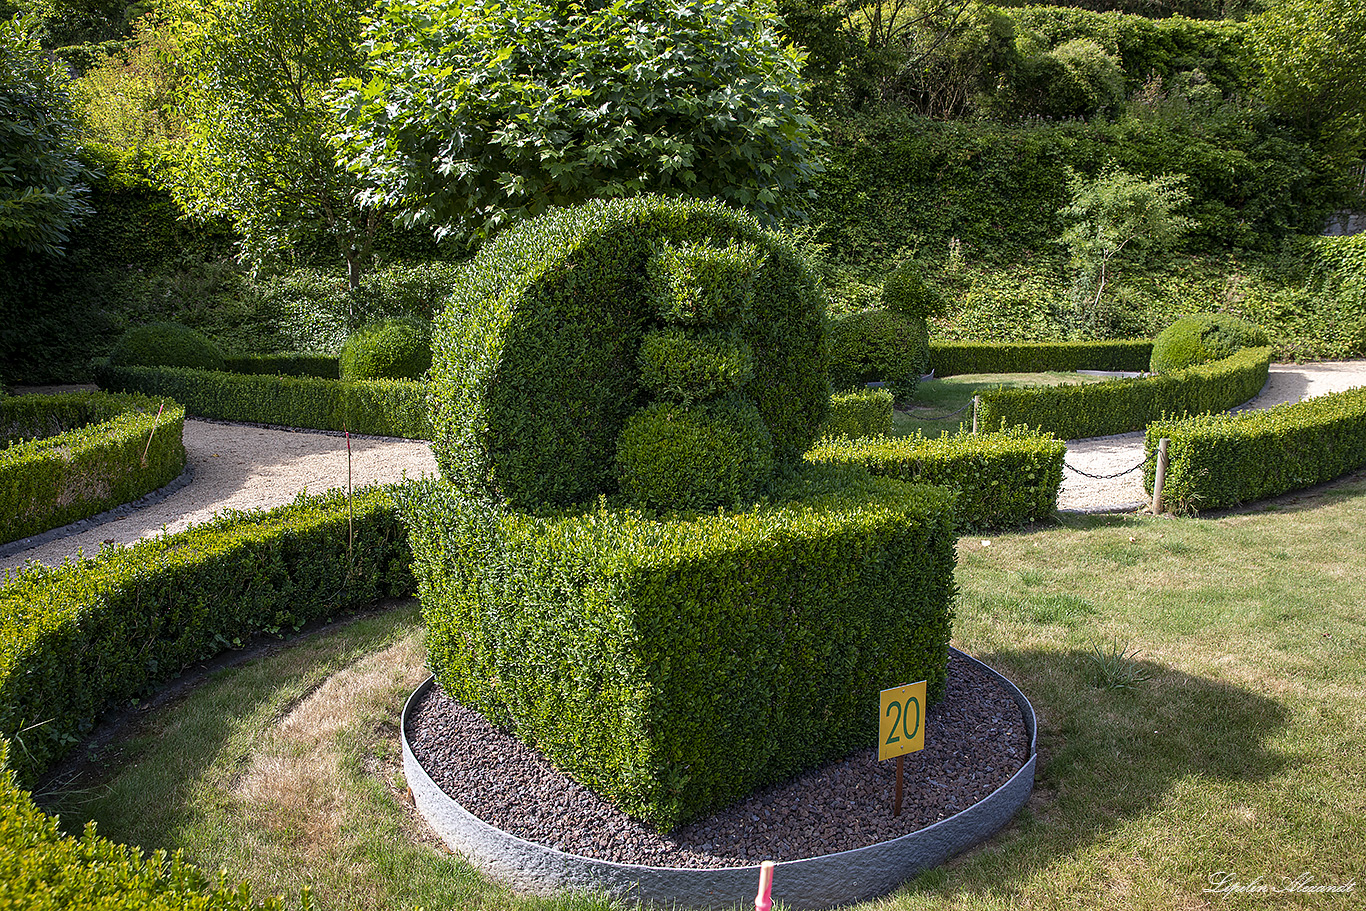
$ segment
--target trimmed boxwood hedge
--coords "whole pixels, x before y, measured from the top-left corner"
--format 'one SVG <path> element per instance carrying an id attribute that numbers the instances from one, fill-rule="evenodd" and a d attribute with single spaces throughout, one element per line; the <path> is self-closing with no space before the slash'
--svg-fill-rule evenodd
<path id="1" fill-rule="evenodd" d="M 980 395 L 979 424 L 989 428 L 1023 424 L 1052 433 L 1063 439 L 1087 438 L 1141 430 L 1151 422 L 1167 416 L 1223 411 L 1252 399 L 1267 383 L 1272 348 L 1246 348 L 1225 359 L 1157 376 L 1093 383 L 997 390 Z"/>
<path id="2" fill-rule="evenodd" d="M 970 374 L 984 374 L 1092 370 L 1147 372 L 1153 345 L 1152 340 L 1118 340 L 1114 341 L 993 343 L 951 341 L 930 343 L 929 365 L 937 377 Z"/>
<path id="3" fill-rule="evenodd" d="M 0 588 L 0 736 L 16 744 L 9 761 L 22 781 L 32 781 L 80 739 L 104 710 L 140 695 L 194 663 L 261 632 L 275 633 L 372 603 L 384 597 L 410 594 L 414 588 L 405 530 L 396 517 L 388 488 L 355 490 L 352 507 L 354 543 L 348 540 L 348 503 L 344 492 L 335 491 L 268 511 L 230 514 L 180 533 L 150 538 L 54 568 L 32 565 Z"/>
<path id="4" fill-rule="evenodd" d="M 426 388 L 422 383 L 396 380 L 343 381 L 304 376 L 252 375 L 182 368 L 120 367 L 101 364 L 95 366 L 96 380 L 107 389 L 138 391 L 150 395 L 165 395 L 184 403 L 187 414 L 208 418 L 313 429 L 351 432 L 414 439 L 432 439 L 431 426 L 427 411 Z"/>
<path id="5" fill-rule="evenodd" d="M 427 624 L 429 662 L 443 690 L 537 747 L 556 767 L 661 831 L 864 744 L 875 729 L 879 689 L 926 678 L 932 702 L 944 695 L 955 559 L 954 498 L 947 490 L 868 476 L 863 470 L 811 465 L 780 489 L 773 503 L 748 512 L 655 516 L 603 505 L 537 517 L 461 496 L 450 484 L 431 478 L 415 483 L 402 507 L 411 530 L 414 566 Z"/>
<path id="6" fill-rule="evenodd" d="M 890 434 L 893 426 L 893 398 L 891 393 L 884 389 L 866 389 L 858 391 L 832 395 L 826 419 L 820 430 L 821 438 L 845 437 L 852 438 L 872 437 Z"/>
<path id="7" fill-rule="evenodd" d="M 302 376 L 336 380 L 340 378 L 340 362 L 338 356 L 305 352 L 280 352 L 266 355 L 236 355 L 226 357 L 223 370 L 231 373 L 260 375 Z"/>
<path id="8" fill-rule="evenodd" d="M 1359 388 L 1262 410 L 1231 414 L 1210 414 L 1176 420 L 1161 420 L 1149 425 L 1146 435 L 1145 483 L 1150 494 L 1153 488 L 1158 440 L 1169 438 L 1168 465 L 1164 480 L 1164 501 L 1174 513 L 1234 506 L 1327 482 L 1366 464 L 1366 389 Z"/>
<path id="9" fill-rule="evenodd" d="M 966 529 L 1007 527 L 1045 519 L 1053 515 L 1063 477 L 1064 443 L 1053 436 L 1019 427 L 998 433 L 946 435 L 932 440 L 919 436 L 857 440 L 838 439 L 824 440 L 806 455 L 808 461 L 820 464 L 861 465 L 874 475 L 938 485 L 957 492 L 958 527 Z"/>
<path id="10" fill-rule="evenodd" d="M 0 544 L 13 541 L 73 522 L 134 500 L 173 481 L 184 470 L 187 458 L 182 439 L 185 410 L 175 402 L 131 395 L 79 392 L 57 395 L 35 395 L 0 398 L 0 438 L 6 447 L 0 450 Z"/>
<path id="11" fill-rule="evenodd" d="M 814 440 L 828 404 L 824 340 L 824 301 L 812 273 L 795 250 L 747 216 L 711 202 L 641 197 L 552 210 L 502 231 L 458 272 L 452 294 L 434 328 L 432 380 L 434 454 L 444 477 L 465 491 L 496 496 L 515 508 L 539 509 L 585 502 L 618 491 L 617 440 L 631 415 L 651 402 L 637 361 L 644 336 L 675 324 L 729 332 L 753 354 L 753 373 L 737 393 L 755 404 L 768 430 L 778 467 L 794 465 Z M 714 269 L 752 254 L 756 267 L 739 288 L 718 284 Z M 705 293 L 692 303 L 707 310 L 693 314 L 658 305 L 676 298 L 681 307 L 693 297 L 679 282 Z"/>

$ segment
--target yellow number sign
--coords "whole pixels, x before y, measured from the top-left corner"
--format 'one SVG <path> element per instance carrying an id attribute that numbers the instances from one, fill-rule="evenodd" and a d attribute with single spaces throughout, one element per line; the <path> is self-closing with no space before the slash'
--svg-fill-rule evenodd
<path id="1" fill-rule="evenodd" d="M 881 691 L 880 705 L 879 762 L 924 749 L 924 712 L 927 682 L 921 681 Z"/>

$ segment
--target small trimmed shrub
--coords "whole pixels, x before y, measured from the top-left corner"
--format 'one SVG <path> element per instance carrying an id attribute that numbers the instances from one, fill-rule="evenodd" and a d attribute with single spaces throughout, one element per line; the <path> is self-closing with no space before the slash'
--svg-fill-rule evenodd
<path id="1" fill-rule="evenodd" d="M 1244 349 L 1222 360 L 1155 376 L 1093 383 L 997 390 L 980 395 L 979 423 L 989 428 L 1022 424 L 1049 432 L 1063 439 L 1078 439 L 1136 431 L 1163 417 L 1225 411 L 1255 397 L 1266 384 L 1272 352 L 1269 347 Z"/>
<path id="2" fill-rule="evenodd" d="M 446 308 L 436 324 L 431 378 L 434 452 L 444 477 L 472 495 L 495 497 L 518 509 L 542 509 L 592 501 L 618 492 L 618 439 L 633 413 L 651 404 L 651 390 L 643 383 L 640 352 L 645 337 L 663 329 L 728 332 L 750 349 L 754 372 L 737 394 L 754 403 L 772 441 L 776 466 L 794 466 L 815 438 L 828 406 L 823 327 L 824 302 L 812 273 L 795 250 L 746 215 L 707 201 L 637 197 L 553 210 L 503 230 L 460 270 Z"/>
<path id="3" fill-rule="evenodd" d="M 403 380 L 340 381 L 304 376 L 249 375 L 173 368 L 95 366 L 96 379 L 105 389 L 135 391 L 154 396 L 165 396 L 183 403 L 188 414 L 216 419 L 260 423 L 292 427 L 360 433 L 415 439 L 431 439 L 431 427 L 427 412 L 426 389 L 422 384 Z"/>
<path id="4" fill-rule="evenodd" d="M 430 368 L 432 360 L 430 328 L 420 320 L 409 318 L 395 318 L 363 326 L 349 336 L 341 352 L 339 366 L 341 378 L 347 380 L 400 379 L 417 380 Z"/>
<path id="5" fill-rule="evenodd" d="M 1063 478 L 1064 443 L 1053 436 L 1019 427 L 997 433 L 945 435 L 935 439 L 920 437 L 824 440 L 807 454 L 806 460 L 815 464 L 860 465 L 874 475 L 941 486 L 957 493 L 957 517 L 960 529 L 999 528 L 1045 520 L 1053 515 Z"/>
<path id="6" fill-rule="evenodd" d="M 945 311 L 945 301 L 939 293 L 924 282 L 918 270 L 912 264 L 903 264 L 887 276 L 883 285 L 881 298 L 883 309 L 915 318 L 923 318 L 940 315 Z"/>
<path id="7" fill-rule="evenodd" d="M 1154 341 L 1150 364 L 1151 373 L 1162 374 L 1225 358 L 1245 348 L 1270 346 L 1269 336 L 1264 330 L 1239 318 L 1223 313 L 1208 313 L 1179 318 L 1159 334 Z"/>
<path id="8" fill-rule="evenodd" d="M 429 661 L 443 690 L 538 748 L 558 769 L 662 832 L 768 784 L 867 744 L 877 722 L 878 690 L 910 680 L 927 679 L 930 701 L 944 697 L 955 557 L 953 494 L 941 489 L 870 477 L 860 470 L 807 467 L 763 508 L 735 513 L 658 516 L 602 507 L 538 516 L 521 515 L 467 496 L 438 479 L 419 481 L 402 507 L 412 532 L 414 566 L 427 622 Z"/>
<path id="9" fill-rule="evenodd" d="M 110 363 L 116 366 L 158 366 L 181 367 L 209 370 L 222 370 L 224 365 L 223 354 L 213 342 L 198 332 L 180 324 L 169 322 L 155 322 L 129 329 L 116 343 L 110 354 Z"/>
<path id="10" fill-rule="evenodd" d="M 723 399 L 695 407 L 662 401 L 637 412 L 630 417 L 618 441 L 617 460 L 622 493 L 633 503 L 653 509 L 703 510 L 718 506 L 736 507 L 757 497 L 773 475 L 772 440 L 757 408 L 745 400 Z"/>
<path id="11" fill-rule="evenodd" d="M 1146 429 L 1145 483 L 1149 492 L 1153 489 L 1158 443 L 1163 436 L 1169 439 L 1167 468 L 1164 483 L 1164 501 L 1172 512 L 1189 512 L 1235 506 L 1323 483 L 1366 465 L 1366 389 L 1354 389 L 1263 410 L 1156 421 Z"/>
<path id="12" fill-rule="evenodd" d="M 897 403 L 907 402 L 914 393 L 928 360 L 928 329 L 925 319 L 887 310 L 875 310 L 851 314 L 832 322 L 829 331 L 829 375 L 832 388 L 837 391 L 847 391 L 872 381 L 886 381 Z"/>
<path id="13" fill-rule="evenodd" d="M 822 439 L 845 437 L 852 438 L 874 437 L 890 434 L 893 424 L 893 399 L 891 393 L 883 389 L 865 389 L 853 392 L 832 394 L 829 411 L 821 430 Z"/>
<path id="14" fill-rule="evenodd" d="M 334 491 L 269 511 L 233 514 L 176 534 L 150 538 L 55 568 L 33 566 L 0 587 L 0 736 L 18 744 L 9 761 L 21 780 L 31 781 L 65 753 L 106 709 L 140 695 L 188 667 L 256 634 L 289 629 L 414 590 L 405 533 L 394 513 L 389 489 L 355 490 L 350 510 L 344 491 Z"/>
<path id="15" fill-rule="evenodd" d="M 185 411 L 179 404 L 132 395 L 83 392 L 51 396 L 33 395 L 0 399 L 0 436 L 5 448 L 0 449 L 0 544 L 9 542 L 68 524 L 134 500 L 173 481 L 184 469 L 187 458 L 182 439 Z"/>
<path id="16" fill-rule="evenodd" d="M 1148 340 L 1118 340 L 1114 341 L 1051 342 L 1021 342 L 1005 343 L 948 341 L 930 343 L 929 365 L 937 377 L 971 374 L 1019 373 L 1091 370 L 1147 372 L 1154 344 Z"/>
<path id="17" fill-rule="evenodd" d="M 746 343 L 726 333 L 715 331 L 702 333 L 671 327 L 647 334 L 642 341 L 639 358 L 642 385 L 657 397 L 686 404 L 738 393 L 753 377 L 753 352 Z"/>

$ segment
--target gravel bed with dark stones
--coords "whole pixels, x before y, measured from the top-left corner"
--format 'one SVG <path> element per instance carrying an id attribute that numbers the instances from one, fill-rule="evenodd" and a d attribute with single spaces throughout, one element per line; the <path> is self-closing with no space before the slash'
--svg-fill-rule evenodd
<path id="1" fill-rule="evenodd" d="M 1023 715 L 1006 688 L 970 662 L 954 655 L 949 662 L 947 698 L 926 713 L 925 750 L 905 756 L 903 809 L 899 818 L 892 815 L 896 762 L 877 762 L 875 745 L 757 792 L 743 800 L 662 836 L 556 771 L 537 753 L 433 687 L 411 712 L 408 733 L 415 758 L 442 790 L 479 818 L 521 838 L 574 854 L 620 863 L 693 868 L 714 868 L 799 859 L 863 847 L 907 834 L 968 808 L 1006 782 L 1028 760 L 1028 743 Z"/>

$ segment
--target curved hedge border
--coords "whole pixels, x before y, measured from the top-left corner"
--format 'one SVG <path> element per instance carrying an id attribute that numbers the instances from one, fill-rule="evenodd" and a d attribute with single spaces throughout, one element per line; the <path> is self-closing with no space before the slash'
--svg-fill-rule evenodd
<path id="1" fill-rule="evenodd" d="M 1116 341 L 992 343 L 948 341 L 931 342 L 929 364 L 935 375 L 940 378 L 954 375 L 1091 370 L 1147 372 L 1153 343 L 1149 340 L 1120 340 Z"/>
<path id="2" fill-rule="evenodd" d="M 984 426 L 1012 426 L 1023 424 L 1055 434 L 1062 439 L 1079 439 L 1136 431 L 1166 416 L 1225 411 L 1254 397 L 1267 381 L 1272 352 L 1271 347 L 1245 349 L 1221 360 L 1158 376 L 1083 384 L 998 390 L 980 395 L 979 422 Z"/>
<path id="3" fill-rule="evenodd" d="M 343 381 L 307 376 L 248 374 L 161 367 L 118 367 L 102 364 L 95 367 L 96 380 L 103 388 L 135 391 L 150 395 L 165 395 L 185 404 L 186 413 L 201 417 L 303 428 L 430 440 L 433 435 L 427 411 L 426 388 L 422 383 L 395 380 Z"/>
<path id="4" fill-rule="evenodd" d="M 136 499 L 173 481 L 184 470 L 187 458 L 182 439 L 185 409 L 174 401 L 164 402 L 138 395 L 81 392 L 50 396 L 38 395 L 0 398 L 0 438 L 7 444 L 0 455 L 0 545 L 81 520 Z"/>
<path id="5" fill-rule="evenodd" d="M 1229 414 L 1210 414 L 1155 422 L 1148 427 L 1146 437 L 1145 485 L 1152 492 L 1158 440 L 1168 437 L 1168 465 L 1164 482 L 1164 500 L 1174 512 L 1194 512 L 1199 509 L 1227 507 L 1313 486 L 1333 479 L 1366 464 L 1366 389 L 1359 388 L 1258 411 Z"/>
<path id="6" fill-rule="evenodd" d="M 150 538 L 54 568 L 31 566 L 0 588 L 0 736 L 16 744 L 9 761 L 22 781 L 31 781 L 91 729 L 100 713 L 176 675 L 182 669 L 259 632 L 273 633 L 414 590 L 406 532 L 395 515 L 390 494 L 384 487 L 356 490 L 353 500 L 354 543 L 348 546 L 348 507 L 345 492 L 335 491 L 268 511 L 230 514 L 177 534 Z"/>
<path id="7" fill-rule="evenodd" d="M 859 464 L 875 475 L 944 486 L 958 492 L 957 519 L 960 528 L 1003 527 L 1047 519 L 1054 512 L 1062 479 L 1065 444 L 1057 438 L 1020 427 L 998 433 L 946 435 L 932 440 L 920 436 L 856 440 L 838 439 L 823 440 L 805 456 L 809 462 Z"/>

